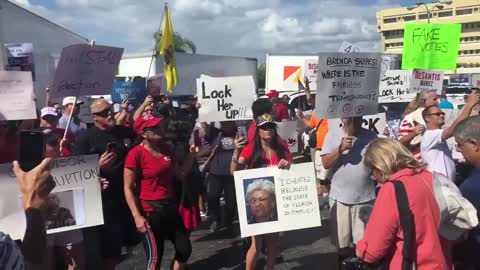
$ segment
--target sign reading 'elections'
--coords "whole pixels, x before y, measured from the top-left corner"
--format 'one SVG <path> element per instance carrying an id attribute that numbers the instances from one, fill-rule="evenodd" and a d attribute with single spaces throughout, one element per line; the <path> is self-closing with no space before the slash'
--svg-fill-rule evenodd
<path id="1" fill-rule="evenodd" d="M 83 44 L 78 44 L 63 48 L 60 60 L 59 60 L 51 89 L 51 97 L 75 96 L 94 95 L 111 94 L 111 90 L 113 81 L 117 72 L 118 65 L 122 57 L 124 48 L 120 48 Z"/>
<path id="2" fill-rule="evenodd" d="M 334 118 L 353 117 L 372 114 L 376 114 L 378 110 L 378 90 L 380 73 L 382 61 L 381 54 L 375 53 L 352 53 L 348 54 L 340 53 L 322 53 L 319 55 L 316 103 L 315 113 L 317 117 L 324 118 Z"/>
<path id="3" fill-rule="evenodd" d="M 228 77 L 223 77 L 215 78 L 202 75 L 197 81 L 197 88 L 198 102 L 200 103 L 199 116 L 200 122 L 223 121 L 246 120 L 253 118 L 251 107 L 254 100 L 255 90 L 255 84 L 253 78 L 250 76 Z"/>

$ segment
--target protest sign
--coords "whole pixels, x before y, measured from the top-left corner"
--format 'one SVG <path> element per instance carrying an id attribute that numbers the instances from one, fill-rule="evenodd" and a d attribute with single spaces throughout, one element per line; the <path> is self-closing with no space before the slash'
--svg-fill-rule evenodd
<path id="1" fill-rule="evenodd" d="M 157 74 L 157 75 L 149 77 L 147 80 L 147 84 L 146 89 L 147 95 L 156 96 L 157 96 L 161 95 L 163 76 L 163 74 Z"/>
<path id="2" fill-rule="evenodd" d="M 412 92 L 419 93 L 425 91 L 429 91 L 436 90 L 437 94 L 441 94 L 443 86 L 443 78 L 444 74 L 443 71 L 421 70 L 415 70 L 412 77 L 411 82 L 410 88 Z"/>
<path id="3" fill-rule="evenodd" d="M 382 135 L 384 130 L 386 127 L 386 114 L 384 113 L 379 113 L 375 115 L 373 115 L 363 116 L 363 120 L 362 127 L 366 129 L 368 129 L 374 132 L 378 135 Z M 343 124 L 340 119 L 329 119 L 328 122 L 329 125 L 329 129 L 338 128 L 336 127 L 340 128 L 344 125 Z"/>
<path id="4" fill-rule="evenodd" d="M 5 44 L 6 51 L 7 55 L 7 65 L 5 66 L 5 70 L 10 71 L 30 71 L 33 80 L 35 80 L 34 60 L 33 51 L 33 47 L 32 43 L 11 43 L 9 44 Z"/>
<path id="5" fill-rule="evenodd" d="M 34 95 L 32 77 L 30 72 L 22 71 L 0 71 L 0 120 L 12 120 L 33 119 L 37 119 L 35 102 L 33 100 Z"/>
<path id="6" fill-rule="evenodd" d="M 99 174 L 98 161 L 98 155 L 90 155 L 88 156 L 79 156 L 56 159 L 51 163 L 51 173 L 56 185 L 49 197 L 49 211 L 45 212 L 46 225 L 48 234 L 79 229 L 103 224 L 103 216 L 101 194 L 98 178 Z M 11 164 L 1 164 L 0 169 L 0 230 L 8 233 L 14 239 L 22 239 L 24 234 L 26 225 L 21 194 L 15 177 L 13 173 Z"/>
<path id="7" fill-rule="evenodd" d="M 282 170 L 275 167 L 237 171 L 234 173 L 237 202 L 241 234 L 242 237 L 285 231 L 321 226 L 321 222 L 315 176 L 313 163 L 309 163 L 293 164 L 289 170 Z"/>
<path id="8" fill-rule="evenodd" d="M 199 121 L 203 122 L 222 121 L 246 120 L 254 118 L 251 109 L 251 108 L 255 95 L 255 84 L 253 78 L 250 76 L 228 77 L 211 77 L 203 75 L 197 80 L 197 91 L 198 101 L 201 106 L 199 110 Z"/>
<path id="9" fill-rule="evenodd" d="M 365 50 L 361 50 L 360 47 L 349 42 L 345 41 L 343 41 L 338 50 L 338 52 L 343 53 L 354 53 L 363 51 Z"/>
<path id="10" fill-rule="evenodd" d="M 297 122 L 295 121 L 290 121 L 286 122 L 277 122 L 277 131 L 279 136 L 287 143 L 290 153 L 297 153 L 299 150 L 298 137 L 297 126 Z"/>
<path id="11" fill-rule="evenodd" d="M 112 102 L 115 103 L 121 104 L 124 100 L 128 100 L 131 105 L 135 106 L 139 106 L 145 99 L 147 94 L 146 89 L 146 82 L 145 78 L 139 77 L 128 78 L 122 77 L 117 77 L 114 81 L 112 87 L 112 92 L 111 94 Z"/>
<path id="12" fill-rule="evenodd" d="M 312 89 L 317 89 L 316 85 L 317 79 L 318 63 L 318 59 L 314 58 L 316 59 L 309 59 L 305 60 L 304 71 L 304 76 L 307 77 L 310 82 L 309 86 L 311 90 Z M 303 83 L 304 78 L 301 78 L 301 79 Z"/>
<path id="13" fill-rule="evenodd" d="M 372 114 L 376 114 L 378 110 L 378 93 L 380 70 L 382 61 L 381 54 L 373 53 L 353 53 L 349 54 L 339 53 L 320 53 L 319 57 L 316 102 L 315 115 L 320 118 L 334 118 L 353 117 Z"/>
<path id="14" fill-rule="evenodd" d="M 412 76 L 412 70 L 388 70 L 382 78 L 381 76 L 379 87 L 379 103 L 388 103 L 405 102 L 409 102 L 416 97 L 416 92 L 410 89 L 410 85 Z"/>
<path id="15" fill-rule="evenodd" d="M 57 66 L 54 79 L 51 87 L 50 94 L 52 98 L 70 96 L 98 95 L 107 94 L 111 94 L 111 89 L 113 81 L 117 72 L 118 65 L 123 53 L 123 48 L 119 48 L 84 44 L 78 44 L 63 48 L 61 56 Z"/>
<path id="16" fill-rule="evenodd" d="M 402 69 L 427 69 L 450 70 L 456 70 L 457 60 L 460 40 L 461 24 L 440 24 L 418 23 L 409 23 L 405 24 L 402 63 Z"/>

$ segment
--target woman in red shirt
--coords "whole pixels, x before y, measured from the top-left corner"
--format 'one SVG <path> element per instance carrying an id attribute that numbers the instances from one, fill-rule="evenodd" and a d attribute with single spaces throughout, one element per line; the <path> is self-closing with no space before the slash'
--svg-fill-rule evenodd
<path id="1" fill-rule="evenodd" d="M 447 240 L 440 237 L 437 230 L 440 220 L 440 210 L 433 193 L 433 177 L 432 173 L 424 169 L 424 165 L 417 161 L 413 155 L 399 141 L 384 138 L 373 141 L 367 149 L 365 156 L 366 164 L 372 169 L 372 173 L 376 180 L 382 184 L 363 237 L 357 244 L 356 249 L 357 256 L 370 263 L 374 263 L 383 260 L 389 264 L 389 269 L 402 269 L 402 250 L 404 242 L 403 230 L 400 225 L 400 221 L 395 194 L 394 184 L 386 181 L 401 181 L 405 187 L 410 209 L 414 217 L 414 231 L 415 235 L 413 245 L 414 249 L 413 254 L 415 270 L 443 270 L 452 269 Z"/>
<path id="2" fill-rule="evenodd" d="M 175 169 L 174 156 L 164 141 L 165 135 L 169 121 L 150 115 L 144 115 L 135 121 L 134 128 L 141 139 L 141 143 L 133 148 L 128 154 L 125 161 L 124 178 L 124 190 L 126 199 L 135 221 L 137 229 L 140 233 L 145 234 L 144 245 L 148 263 L 148 269 L 160 269 L 164 246 L 164 240 L 170 239 L 176 250 L 173 269 L 182 269 L 191 254 L 191 245 L 188 233 L 179 214 L 178 200 L 174 196 L 174 177 Z"/>
<path id="3" fill-rule="evenodd" d="M 250 169 L 275 166 L 281 169 L 289 168 L 292 158 L 288 148 L 283 144 L 279 143 L 279 137 L 276 130 L 276 125 L 271 114 L 264 114 L 256 118 L 256 123 L 257 129 L 254 138 L 244 148 L 245 142 L 245 138 L 237 136 L 235 140 L 235 148 L 231 164 L 231 172 L 244 169 Z M 251 270 L 255 269 L 256 262 L 259 254 L 262 249 L 263 240 L 265 240 L 267 251 L 267 270 L 274 269 L 275 260 L 278 253 L 278 249 L 279 241 L 277 233 L 273 233 L 259 236 L 252 236 L 252 242 L 246 256 L 246 270 Z"/>

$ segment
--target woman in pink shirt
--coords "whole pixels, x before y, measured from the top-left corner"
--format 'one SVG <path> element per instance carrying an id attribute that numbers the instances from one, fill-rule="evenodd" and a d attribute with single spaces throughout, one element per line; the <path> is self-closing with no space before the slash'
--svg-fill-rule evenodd
<path id="1" fill-rule="evenodd" d="M 440 237 L 437 230 L 440 219 L 440 211 L 433 193 L 433 177 L 431 172 L 425 170 L 424 165 L 416 160 L 412 154 L 400 143 L 392 139 L 377 139 L 368 146 L 365 158 L 368 167 L 372 168 L 372 174 L 377 181 L 382 184 L 366 229 L 363 239 L 358 242 L 356 248 L 357 256 L 369 263 L 375 263 L 383 260 L 389 265 L 389 269 L 402 269 L 402 251 L 404 240 L 396 201 L 394 185 L 386 181 L 401 181 L 405 187 L 411 212 L 413 212 L 415 228 L 413 263 L 416 270 L 442 270 L 453 269 L 447 246 L 448 242 Z"/>

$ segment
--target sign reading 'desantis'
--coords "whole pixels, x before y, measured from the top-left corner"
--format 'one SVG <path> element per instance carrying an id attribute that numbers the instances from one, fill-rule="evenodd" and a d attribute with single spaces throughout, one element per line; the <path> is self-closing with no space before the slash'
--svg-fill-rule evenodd
<path id="1" fill-rule="evenodd" d="M 58 63 L 55 75 L 51 89 L 51 97 L 94 95 L 111 94 L 112 83 L 117 72 L 118 65 L 121 59 L 124 49 L 112 47 L 83 44 L 78 44 L 63 48 L 61 57 Z"/>
<path id="2" fill-rule="evenodd" d="M 443 71 L 425 70 L 414 70 L 412 78 L 410 88 L 413 92 L 418 93 L 425 91 L 435 91 L 439 94 L 441 94 L 443 86 L 443 81 L 444 73 Z"/>
<path id="3" fill-rule="evenodd" d="M 199 116 L 199 120 L 207 122 L 216 121 L 222 121 L 245 120 L 252 119 L 251 106 L 254 100 L 255 90 L 255 85 L 252 76 L 228 77 L 223 77 L 215 78 L 202 75 L 197 81 L 197 90 L 198 102 L 200 103 Z"/>
<path id="4" fill-rule="evenodd" d="M 403 53 L 402 60 L 402 69 L 427 69 L 450 70 L 455 70 L 456 68 L 460 40 L 461 24 L 437 24 L 413 23 L 411 24 L 405 24 Z"/>
<path id="5" fill-rule="evenodd" d="M 381 54 L 375 53 L 353 53 L 349 54 L 337 53 L 320 53 L 319 57 L 317 86 L 316 104 L 315 113 L 317 117 L 324 118 L 334 118 L 353 117 L 365 115 L 376 114 L 378 110 L 378 90 L 380 73 L 382 61 Z"/>

